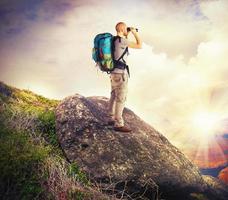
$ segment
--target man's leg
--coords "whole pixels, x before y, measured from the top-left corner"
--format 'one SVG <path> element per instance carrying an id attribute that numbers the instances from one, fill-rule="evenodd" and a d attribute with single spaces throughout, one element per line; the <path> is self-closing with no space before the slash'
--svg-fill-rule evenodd
<path id="1" fill-rule="evenodd" d="M 116 105 L 115 96 L 115 90 L 112 86 L 111 91 L 109 102 L 108 113 L 111 119 L 114 120 L 115 120 L 115 109 Z"/>
<path id="2" fill-rule="evenodd" d="M 115 120 L 116 120 L 114 125 L 115 127 L 119 127 L 124 126 L 124 121 L 122 115 L 125 104 L 125 102 L 121 99 L 122 100 L 118 99 L 116 103 L 115 116 Z"/>
<path id="3" fill-rule="evenodd" d="M 124 126 L 123 113 L 123 109 L 124 109 L 127 96 L 128 88 L 127 89 L 128 83 L 128 75 L 126 74 L 122 74 L 122 79 L 121 84 L 117 87 L 115 91 L 116 98 L 115 115 L 115 119 L 116 119 L 114 127 L 120 127 Z"/>
<path id="4" fill-rule="evenodd" d="M 122 75 L 117 73 L 111 73 L 110 75 L 111 91 L 110 97 L 109 101 L 108 112 L 109 117 L 113 120 L 116 120 L 116 107 L 117 93 L 116 95 L 117 90 L 121 85 L 122 79 Z"/>

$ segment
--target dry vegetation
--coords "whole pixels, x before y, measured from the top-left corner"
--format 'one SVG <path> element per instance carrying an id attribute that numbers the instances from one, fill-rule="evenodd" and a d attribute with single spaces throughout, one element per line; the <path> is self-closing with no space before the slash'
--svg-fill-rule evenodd
<path id="1" fill-rule="evenodd" d="M 115 195 L 107 195 L 102 192 L 102 188 L 96 183 L 92 183 L 87 177 L 79 168 L 76 163 L 71 163 L 66 160 L 58 143 L 55 131 L 55 119 L 54 110 L 59 102 L 58 100 L 51 100 L 35 94 L 30 91 L 17 89 L 0 82 L 0 168 L 1 172 L 0 179 L 0 199 L 57 199 L 55 200 L 82 199 L 115 199 Z"/>

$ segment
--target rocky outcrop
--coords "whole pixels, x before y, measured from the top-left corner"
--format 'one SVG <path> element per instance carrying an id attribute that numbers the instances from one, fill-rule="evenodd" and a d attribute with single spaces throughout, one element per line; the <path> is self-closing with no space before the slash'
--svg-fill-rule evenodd
<path id="1" fill-rule="evenodd" d="M 228 186 L 226 185 L 219 179 L 209 175 L 204 175 L 202 176 L 204 180 L 207 185 L 206 190 L 203 192 L 209 196 L 209 199 L 213 199 L 215 200 L 220 199 L 224 199 L 224 200 L 228 198 Z"/>
<path id="2" fill-rule="evenodd" d="M 160 133 L 140 118 L 129 109 L 125 108 L 123 114 L 126 125 L 130 126 L 133 131 L 128 133 L 118 132 L 114 131 L 112 127 L 107 125 L 108 118 L 107 113 L 108 99 L 104 97 L 84 97 L 78 94 L 71 96 L 64 98 L 57 107 L 55 112 L 56 116 L 56 130 L 60 144 L 69 161 L 78 163 L 81 169 L 85 171 L 94 182 L 98 182 L 107 192 L 116 192 L 121 191 L 120 196 L 142 199 L 157 199 L 157 193 L 163 198 L 168 200 L 175 199 L 195 199 L 189 194 L 194 193 L 204 193 L 210 200 L 210 194 L 214 194 L 218 200 L 226 199 L 228 194 L 227 188 L 222 183 L 218 183 L 220 187 L 215 188 L 223 194 L 217 197 L 213 186 L 209 184 L 208 176 L 202 176 L 198 168 L 179 150 L 174 146 Z"/>
<path id="3" fill-rule="evenodd" d="M 220 172 L 218 176 L 219 178 L 220 179 L 225 183 L 228 185 L 228 167 L 227 167 L 222 170 Z"/>

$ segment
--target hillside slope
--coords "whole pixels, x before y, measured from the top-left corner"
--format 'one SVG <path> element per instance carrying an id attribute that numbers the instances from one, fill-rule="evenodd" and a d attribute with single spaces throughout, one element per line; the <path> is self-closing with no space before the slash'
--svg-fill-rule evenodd
<path id="1" fill-rule="evenodd" d="M 22 90 L 8 85 L 0 81 L 0 172 L 0 199 L 4 200 L 39 199 L 50 200 L 76 199 L 80 200 L 89 199 L 103 200 L 107 199 L 115 199 L 115 196 L 108 196 L 100 192 L 98 187 L 92 185 L 85 175 L 80 169 L 77 164 L 68 162 L 61 149 L 58 142 L 55 131 L 55 119 L 54 110 L 60 101 L 43 97 L 28 90 Z"/>

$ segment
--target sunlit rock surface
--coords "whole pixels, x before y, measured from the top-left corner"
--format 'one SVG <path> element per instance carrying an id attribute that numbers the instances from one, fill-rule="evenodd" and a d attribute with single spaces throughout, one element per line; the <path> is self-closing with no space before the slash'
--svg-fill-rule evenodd
<path id="1" fill-rule="evenodd" d="M 209 176 L 202 176 L 197 166 L 192 163 L 187 157 L 174 146 L 160 133 L 140 118 L 129 109 L 125 108 L 123 114 L 126 125 L 130 126 L 133 131 L 129 133 L 117 132 L 112 129 L 112 126 L 107 126 L 107 115 L 108 99 L 104 97 L 84 97 L 78 94 L 76 94 L 63 99 L 56 109 L 56 127 L 58 138 L 62 148 L 70 162 L 77 162 L 81 169 L 89 175 L 91 179 L 112 190 L 117 191 L 125 189 L 126 196 L 137 197 L 142 195 L 144 199 L 155 199 L 157 189 L 161 196 L 168 199 L 177 199 L 181 198 L 190 199 L 195 199 L 189 194 L 194 193 L 202 193 L 210 199 L 218 199 L 225 200 L 228 196 L 228 189 L 225 185 Z"/>

